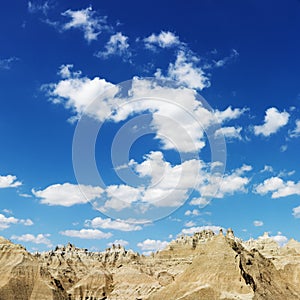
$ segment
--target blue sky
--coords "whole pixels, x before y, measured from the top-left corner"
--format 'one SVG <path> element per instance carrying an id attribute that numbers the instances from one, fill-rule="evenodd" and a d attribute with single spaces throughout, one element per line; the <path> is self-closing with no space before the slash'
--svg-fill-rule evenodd
<path id="1" fill-rule="evenodd" d="M 300 1 L 190 1 L 187 6 L 180 2 L 101 1 L 13 1 L 2 4 L 0 35 L 1 39 L 0 60 L 1 97 L 0 126 L 1 145 L 0 150 L 0 234 L 24 245 L 31 251 L 50 249 L 54 245 L 72 242 L 81 247 L 99 251 L 115 241 L 142 252 L 159 249 L 180 233 L 191 234 L 207 225 L 214 229 L 232 227 L 238 236 L 246 240 L 260 236 L 266 231 L 281 244 L 291 237 L 300 240 L 300 176 L 299 161 L 300 123 L 299 109 L 300 95 L 300 62 L 299 57 Z M 81 152 L 93 129 L 101 126 L 95 145 L 95 164 L 103 181 L 101 185 Z M 211 154 L 217 143 L 224 155 L 212 161 Z M 82 136 L 75 130 L 86 121 L 91 123 Z M 132 93 L 117 97 L 121 87 Z M 212 109 L 200 105 L 202 95 Z M 209 132 L 213 129 L 213 135 L 208 139 Z M 141 99 L 134 103 L 133 97 Z"/>

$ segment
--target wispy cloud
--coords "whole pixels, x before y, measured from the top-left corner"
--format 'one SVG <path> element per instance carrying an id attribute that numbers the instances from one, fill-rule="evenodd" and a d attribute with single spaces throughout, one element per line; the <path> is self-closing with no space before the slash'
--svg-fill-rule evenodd
<path id="1" fill-rule="evenodd" d="M 8 70 L 12 68 L 13 63 L 19 60 L 19 58 L 15 57 L 10 57 L 8 58 L 0 59 L 0 69 L 4 70 Z"/>
<path id="2" fill-rule="evenodd" d="M 28 11 L 30 13 L 36 13 L 40 12 L 44 14 L 45 15 L 47 15 L 48 12 L 51 8 L 51 3 L 50 5 L 49 1 L 29 1 L 27 5 Z"/>

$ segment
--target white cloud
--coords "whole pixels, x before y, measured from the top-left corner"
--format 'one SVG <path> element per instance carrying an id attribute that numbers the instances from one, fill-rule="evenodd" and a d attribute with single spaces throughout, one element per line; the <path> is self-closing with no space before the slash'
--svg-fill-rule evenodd
<path id="1" fill-rule="evenodd" d="M 11 67 L 14 62 L 19 60 L 19 58 L 15 57 L 9 57 L 11 58 L 0 59 L 0 71 L 1 69 L 3 70 L 7 70 L 11 69 Z"/>
<path id="2" fill-rule="evenodd" d="M 288 238 L 287 237 L 280 234 L 274 236 L 270 236 L 271 240 L 272 239 L 280 245 L 278 246 L 283 246 L 288 242 Z"/>
<path id="3" fill-rule="evenodd" d="M 294 130 L 290 131 L 289 132 L 289 137 L 293 138 L 295 137 L 299 137 L 300 135 L 300 120 L 296 120 L 296 126 Z"/>
<path id="4" fill-rule="evenodd" d="M 237 192 L 247 192 L 246 187 L 250 180 L 249 178 L 245 176 L 245 172 L 248 172 L 252 170 L 252 167 L 248 165 L 243 165 L 242 167 L 234 170 L 230 174 L 226 174 L 223 176 L 216 174 L 211 175 L 213 176 L 208 176 L 207 182 L 199 187 L 199 191 L 203 199 L 214 197 L 217 198 L 222 198 L 226 195 L 232 195 Z"/>
<path id="5" fill-rule="evenodd" d="M 32 195 L 24 193 L 20 193 L 18 194 L 20 197 L 27 198 L 32 198 Z"/>
<path id="6" fill-rule="evenodd" d="M 217 130 L 216 130 L 215 134 L 216 136 L 220 135 L 224 135 L 225 138 L 232 139 L 237 139 L 241 140 L 242 138 L 240 132 L 241 134 L 242 127 L 236 127 L 230 126 L 232 127 L 223 127 Z"/>
<path id="7" fill-rule="evenodd" d="M 184 226 L 188 227 L 192 227 L 196 225 L 197 224 L 193 221 L 189 221 L 185 223 Z"/>
<path id="8" fill-rule="evenodd" d="M 157 46 L 161 47 L 162 48 L 168 48 L 180 45 L 181 44 L 179 38 L 173 33 L 169 31 L 161 31 L 160 34 L 157 35 L 153 33 L 148 37 L 143 40 L 145 44 L 145 47 L 151 50 L 155 50 Z"/>
<path id="9" fill-rule="evenodd" d="M 295 170 L 289 171 L 285 170 L 281 170 L 278 175 L 278 177 L 288 177 L 294 175 L 296 171 Z"/>
<path id="10" fill-rule="evenodd" d="M 2 211 L 7 214 L 10 215 L 14 214 L 13 213 L 13 211 L 9 209 L 3 209 Z"/>
<path id="11" fill-rule="evenodd" d="M 49 234 L 39 234 L 36 236 L 35 236 L 32 234 L 23 234 L 25 235 L 18 236 L 14 235 L 10 237 L 12 238 L 10 239 L 15 240 L 22 242 L 28 242 L 36 244 L 43 244 L 50 248 L 52 247 L 52 245 L 51 241 L 47 238 L 51 235 Z"/>
<path id="12" fill-rule="evenodd" d="M 2 214 L 0 214 L 0 230 L 3 230 L 9 228 L 11 224 L 16 224 L 20 221 L 16 218 L 12 217 L 7 217 Z"/>
<path id="13" fill-rule="evenodd" d="M 116 240 L 107 244 L 109 247 L 112 247 L 112 245 L 116 245 L 114 246 L 120 245 L 124 247 L 130 244 L 129 243 L 129 242 L 125 240 L 119 239 L 121 240 Z"/>
<path id="14" fill-rule="evenodd" d="M 293 216 L 296 218 L 300 218 L 300 206 L 293 208 Z"/>
<path id="15" fill-rule="evenodd" d="M 0 214 L 0 230 L 3 230 L 8 228 L 13 224 L 21 224 L 25 226 L 30 226 L 34 224 L 32 220 L 30 219 L 18 219 L 12 216 L 8 217 L 7 217 L 2 214 Z M 7 210 L 4 209 L 3 212 L 4 212 L 11 215 L 12 213 L 11 211 Z"/>
<path id="16" fill-rule="evenodd" d="M 80 76 L 81 72 L 71 72 L 72 65 L 62 65 L 60 69 L 60 74 L 63 78 L 58 83 L 43 85 L 43 89 L 47 91 L 53 103 L 62 103 L 66 108 L 71 109 L 76 114 L 72 119 L 78 119 L 83 113 L 102 122 L 106 120 L 112 121 L 117 123 L 125 120 L 134 113 L 151 112 L 153 117 L 150 127 L 158 133 L 155 138 L 161 140 L 163 149 L 176 149 L 183 152 L 191 152 L 201 150 L 205 145 L 205 130 L 211 126 L 218 123 L 218 120 L 222 123 L 238 118 L 246 109 L 233 108 L 229 107 L 222 111 L 212 111 L 206 108 L 197 98 L 194 90 L 182 87 L 171 87 L 158 85 L 147 79 L 133 78 L 131 87 L 128 97 L 121 98 L 117 96 L 120 87 L 114 85 L 104 80 L 97 77 L 93 79 Z M 143 99 L 143 101 L 136 101 L 136 99 Z"/>
<path id="17" fill-rule="evenodd" d="M 277 235 L 271 236 L 270 237 L 268 233 L 263 235 L 264 236 L 260 236 L 259 239 L 271 239 L 278 243 L 281 247 L 285 245 L 288 241 L 288 238 L 285 236 L 281 234 L 283 233 L 279 232 L 278 231 Z"/>
<path id="18" fill-rule="evenodd" d="M 30 219 L 24 219 L 20 220 L 20 223 L 26 226 L 30 226 L 34 225 L 34 222 Z"/>
<path id="19" fill-rule="evenodd" d="M 110 219 L 111 218 L 104 219 L 100 217 L 97 217 L 91 220 L 86 220 L 85 223 L 86 226 L 89 226 L 94 228 L 109 229 L 124 231 L 137 231 L 142 229 L 141 225 L 137 225 L 127 222 L 125 221 L 127 220 L 122 220 L 118 219 L 114 220 Z"/>
<path id="20" fill-rule="evenodd" d="M 177 55 L 175 63 L 170 63 L 168 69 L 167 76 L 163 76 L 159 68 L 155 74 L 156 78 L 160 79 L 164 79 L 173 80 L 188 87 L 192 89 L 197 89 L 201 90 L 205 88 L 210 86 L 210 82 L 209 79 L 202 68 L 196 65 L 196 59 L 194 56 L 192 57 L 188 54 L 181 50 L 180 50 Z"/>
<path id="21" fill-rule="evenodd" d="M 63 79 L 56 84 L 47 84 L 42 86 L 42 89 L 46 91 L 50 97 L 53 103 L 61 103 L 68 109 L 72 109 L 75 113 L 78 119 L 82 114 L 96 98 L 109 88 L 113 88 L 113 84 L 110 83 L 103 79 L 96 77 L 93 80 L 86 77 L 79 77 L 81 73 L 80 71 L 75 72 L 71 72 L 72 65 L 62 65 L 60 68 L 60 74 Z M 98 101 L 99 106 L 95 111 L 95 106 L 91 107 L 91 111 L 87 111 L 92 115 L 96 114 L 97 118 L 101 121 L 105 119 L 105 117 L 111 113 L 113 108 L 113 103 L 100 102 Z"/>
<path id="22" fill-rule="evenodd" d="M 140 163 L 135 162 L 131 164 L 140 178 L 145 178 L 145 183 L 138 188 L 131 187 L 126 185 L 115 185 L 106 187 L 105 194 L 106 192 L 104 208 L 110 208 L 118 211 L 131 206 L 137 201 L 148 210 L 149 205 L 160 207 L 175 207 L 183 204 L 189 198 L 189 192 L 195 189 L 199 192 L 200 196 L 192 199 L 190 205 L 206 206 L 212 197 L 221 198 L 227 195 L 231 195 L 237 192 L 246 192 L 246 187 L 250 180 L 244 173 L 251 171 L 252 167 L 248 165 L 244 165 L 223 176 L 219 173 L 213 174 L 208 173 L 208 166 L 201 161 L 193 159 L 185 161 L 181 164 L 173 166 L 165 160 L 161 151 L 153 151 L 144 156 L 144 160 Z M 105 226 L 113 226 L 113 221 L 109 219 L 106 220 L 99 218 L 99 226 L 106 224 Z M 192 211 L 187 211 L 185 215 L 196 215 L 200 213 L 197 209 Z"/>
<path id="23" fill-rule="evenodd" d="M 189 215 L 198 216 L 200 214 L 199 210 L 195 209 L 191 210 L 187 210 L 185 213 L 185 216 L 191 216 Z"/>
<path id="24" fill-rule="evenodd" d="M 117 32 L 117 33 L 111 36 L 109 40 L 105 46 L 105 51 L 100 51 L 95 55 L 98 57 L 104 58 L 105 59 L 109 57 L 110 56 L 115 55 L 122 56 L 124 60 L 125 59 L 128 59 L 131 55 L 129 48 L 128 37 L 124 35 L 120 32 Z"/>
<path id="25" fill-rule="evenodd" d="M 110 208 L 118 211 L 131 206 L 131 204 L 139 199 L 141 194 L 141 189 L 140 188 L 136 188 L 128 185 L 111 185 L 106 188 L 107 201 L 105 202 L 104 209 Z"/>
<path id="26" fill-rule="evenodd" d="M 72 71 L 72 70 L 74 66 L 73 64 L 68 64 L 64 65 L 64 64 L 60 66 L 58 74 L 59 75 L 64 79 L 73 78 L 79 78 L 81 75 L 82 74 L 81 71 Z"/>
<path id="27" fill-rule="evenodd" d="M 282 145 L 280 148 L 280 152 L 283 152 L 287 151 L 288 147 L 287 145 Z"/>
<path id="28" fill-rule="evenodd" d="M 253 220 L 253 225 L 257 227 L 263 226 L 264 225 L 263 221 L 255 220 L 254 222 Z"/>
<path id="29" fill-rule="evenodd" d="M 281 112 L 276 108 L 272 107 L 267 109 L 265 113 L 264 124 L 262 125 L 254 126 L 254 131 L 255 135 L 260 135 L 269 136 L 272 134 L 276 133 L 279 129 L 287 124 L 289 119 L 289 113 L 285 111 Z"/>
<path id="30" fill-rule="evenodd" d="M 106 239 L 111 237 L 112 235 L 110 232 L 106 233 L 96 229 L 82 229 L 80 230 L 69 230 L 61 231 L 60 234 L 70 237 L 72 237 L 84 239 Z"/>
<path id="31" fill-rule="evenodd" d="M 33 1 L 29 1 L 27 6 L 29 14 L 30 13 L 36 13 L 41 12 L 45 15 L 46 15 L 48 11 L 49 11 L 51 7 L 48 1 L 43 2 L 39 1 L 41 3 L 37 3 L 37 1 L 31 2 Z"/>
<path id="32" fill-rule="evenodd" d="M 269 165 L 265 165 L 264 168 L 259 172 L 263 173 L 266 172 L 273 173 L 274 171 L 273 167 Z"/>
<path id="33" fill-rule="evenodd" d="M 97 16 L 95 10 L 94 12 L 91 6 L 87 8 L 80 10 L 72 10 L 70 9 L 61 14 L 71 19 L 68 23 L 64 24 L 63 29 L 68 30 L 74 28 L 81 30 L 84 34 L 84 38 L 89 42 L 93 41 L 98 39 L 98 35 L 104 30 L 108 30 L 110 28 L 107 24 L 106 17 L 101 16 Z"/>
<path id="34" fill-rule="evenodd" d="M 255 187 L 255 192 L 261 195 L 264 195 L 270 192 L 272 193 L 271 197 L 273 198 L 277 198 L 286 197 L 292 195 L 300 195 L 300 182 L 295 182 L 290 180 L 285 182 L 285 181 L 278 177 L 272 177 L 267 179 L 262 183 L 260 184 Z"/>
<path id="35" fill-rule="evenodd" d="M 95 187 L 87 185 L 79 185 L 67 183 L 62 184 L 56 184 L 49 186 L 43 190 L 37 190 L 37 191 L 33 189 L 32 192 L 37 198 L 41 198 L 40 203 L 50 205 L 71 206 L 77 204 L 84 204 L 96 199 L 100 197 L 103 191 L 103 189 L 99 187 Z"/>
<path id="36" fill-rule="evenodd" d="M 169 206 L 167 207 L 177 206 L 183 204 L 187 197 L 188 191 L 194 187 L 198 182 L 198 177 L 201 167 L 201 162 L 198 160 L 192 160 L 186 161 L 181 164 L 173 166 L 168 162 L 164 160 L 162 152 L 158 151 L 153 151 L 144 157 L 145 160 L 140 164 L 135 165 L 135 169 L 141 177 L 150 177 L 150 185 L 145 190 L 142 197 L 142 201 L 158 206 Z"/>
<path id="37" fill-rule="evenodd" d="M 228 56 L 216 61 L 214 61 L 214 67 L 219 68 L 217 67 L 222 67 L 228 63 L 236 59 L 239 55 L 238 51 L 234 49 L 232 49 L 231 52 L 232 53 Z"/>
<path id="38" fill-rule="evenodd" d="M 233 108 L 230 106 L 223 111 L 216 110 L 215 113 L 215 117 L 220 121 L 218 122 L 223 123 L 227 121 L 233 120 L 238 118 L 248 110 L 247 108 Z"/>
<path id="39" fill-rule="evenodd" d="M 190 235 L 194 234 L 194 233 L 203 231 L 204 230 L 211 230 L 215 233 L 217 234 L 220 230 L 221 229 L 225 230 L 224 229 L 223 227 L 211 225 L 206 225 L 208 226 L 203 226 L 187 228 L 182 229 L 181 233 L 183 234 Z"/>
<path id="40" fill-rule="evenodd" d="M 190 205 L 200 206 L 198 207 L 202 208 L 206 206 L 210 203 L 210 200 L 203 197 L 195 197 L 190 201 Z M 216 188 L 218 188 L 217 185 Z"/>
<path id="41" fill-rule="evenodd" d="M 265 180 L 264 181 L 264 182 L 256 186 L 255 191 L 257 193 L 263 195 L 269 193 L 267 192 L 272 192 L 279 189 L 284 187 L 284 183 L 282 179 L 278 177 L 272 177 Z"/>
<path id="42" fill-rule="evenodd" d="M 18 181 L 16 176 L 12 175 L 2 175 L 4 176 L 0 176 L 0 189 L 3 188 L 7 188 L 18 187 L 22 185 L 23 184 L 19 181 Z"/>
<path id="43" fill-rule="evenodd" d="M 144 251 L 144 254 L 148 254 L 152 252 L 155 252 L 159 250 L 163 250 L 168 244 L 168 242 L 166 241 L 156 240 L 148 239 L 147 239 L 142 242 L 139 242 L 137 245 L 141 250 L 146 251 L 148 251 L 145 253 Z"/>

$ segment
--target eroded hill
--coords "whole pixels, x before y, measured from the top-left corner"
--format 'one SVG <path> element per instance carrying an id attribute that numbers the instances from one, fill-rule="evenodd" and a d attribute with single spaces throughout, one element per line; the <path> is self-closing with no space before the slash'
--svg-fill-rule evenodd
<path id="1" fill-rule="evenodd" d="M 199 299 L 209 300 L 218 299 L 268 299 L 266 300 L 300 299 L 300 243 L 291 239 L 282 249 L 271 239 L 266 236 L 262 239 L 243 242 L 234 236 L 232 230 L 228 230 L 225 237 L 221 231 L 217 236 L 211 231 L 203 231 L 192 236 L 182 236 L 172 242 L 163 250 L 149 256 L 144 256 L 119 246 L 114 246 L 103 252 L 89 252 L 84 249 L 80 249 L 70 244 L 45 253 L 32 255 L 24 247 L 14 244 L 0 237 L 0 300 L 83 300 L 126 299 L 141 300 L 180 299 L 184 300 Z"/>

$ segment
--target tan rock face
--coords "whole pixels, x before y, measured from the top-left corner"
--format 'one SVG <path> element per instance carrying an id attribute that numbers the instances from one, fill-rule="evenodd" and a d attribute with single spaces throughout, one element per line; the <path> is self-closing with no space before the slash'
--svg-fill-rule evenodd
<path id="1" fill-rule="evenodd" d="M 281 248 L 268 237 L 255 241 L 254 240 L 243 243 L 235 237 L 232 230 L 228 230 L 225 237 L 222 232 L 218 236 L 211 231 L 204 231 L 191 236 L 182 236 L 168 245 L 166 249 L 148 257 L 143 256 L 119 246 L 113 246 L 103 252 L 89 252 L 69 244 L 46 253 L 31 255 L 22 247 L 0 237 L 0 300 L 59 300 L 140 299 L 162 299 L 181 300 L 204 299 L 210 300 L 217 299 L 267 299 L 273 300 L 292 299 L 300 299 L 300 243 L 292 239 L 286 246 Z"/>
<path id="2" fill-rule="evenodd" d="M 67 294 L 62 288 L 59 280 L 51 276 L 49 271 L 41 266 L 36 258 L 26 251 L 22 246 L 13 244 L 6 240 L 1 239 L 0 250 L 0 299 L 3 300 L 32 300 L 39 299 L 43 300 L 49 299 L 58 300 L 67 299 Z"/>

